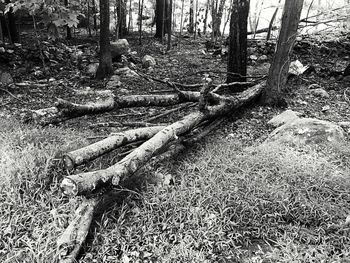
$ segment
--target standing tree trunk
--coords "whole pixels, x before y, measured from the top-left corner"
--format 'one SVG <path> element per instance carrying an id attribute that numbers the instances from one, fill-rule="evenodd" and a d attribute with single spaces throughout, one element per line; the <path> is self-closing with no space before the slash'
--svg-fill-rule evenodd
<path id="1" fill-rule="evenodd" d="M 172 10 L 173 0 L 170 0 L 170 2 L 168 6 L 168 15 L 169 15 L 167 27 L 168 27 L 168 35 L 167 50 L 169 51 L 171 48 L 171 41 L 172 25 Z"/>
<path id="2" fill-rule="evenodd" d="M 71 40 L 72 38 L 71 29 L 68 25 L 64 26 L 66 27 L 66 38 L 67 40 Z M 64 4 L 68 9 L 68 0 L 64 0 Z"/>
<path id="3" fill-rule="evenodd" d="M 93 36 L 91 34 L 90 19 L 90 3 L 91 2 L 87 1 L 87 26 L 89 37 Z"/>
<path id="4" fill-rule="evenodd" d="M 126 1 L 124 0 L 119 0 L 118 3 L 117 8 L 118 22 L 118 26 L 119 38 L 123 38 L 126 34 L 127 33 L 126 20 Z"/>
<path id="5" fill-rule="evenodd" d="M 142 18 L 143 16 L 143 12 L 144 0 L 139 0 L 139 45 L 142 45 L 142 22 L 143 22 Z"/>
<path id="6" fill-rule="evenodd" d="M 11 43 L 19 43 L 20 37 L 19 39 L 19 35 L 16 24 L 15 16 L 13 12 L 13 8 L 11 7 L 8 12 L 7 15 L 7 26 L 8 36 L 10 40 Z M 9 0 L 6 0 L 5 3 L 8 4 L 12 1 Z M 6 24 L 6 19 L 4 19 L 5 21 Z"/>
<path id="7" fill-rule="evenodd" d="M 132 16 L 132 10 L 133 12 L 132 7 L 132 0 L 130 0 L 129 3 L 129 15 L 128 26 L 127 30 L 129 34 L 130 33 L 130 29 L 133 30 L 133 26 L 131 25 L 133 25 Z"/>
<path id="8" fill-rule="evenodd" d="M 203 23 L 203 34 L 206 35 L 207 27 L 207 22 L 209 7 L 210 4 L 210 0 L 207 0 L 205 12 Z"/>
<path id="9" fill-rule="evenodd" d="M 169 16 L 169 14 L 167 14 L 169 2 L 168 1 L 170 0 L 157 0 L 156 3 L 155 17 L 156 23 L 156 32 L 155 37 L 158 38 L 163 38 L 165 33 L 167 33 L 167 21 L 166 21 Z"/>
<path id="10" fill-rule="evenodd" d="M 96 76 L 98 79 L 102 79 L 111 74 L 113 70 L 112 65 L 112 60 L 111 55 L 109 35 L 110 35 L 109 26 L 110 22 L 109 5 L 109 0 L 100 0 L 100 57 L 99 66 L 97 71 Z"/>
<path id="11" fill-rule="evenodd" d="M 214 36 L 217 37 L 221 35 L 221 33 L 220 29 L 223 13 L 225 2 L 225 0 L 220 0 L 220 2 L 218 8 L 216 8 L 217 12 L 215 15 L 215 21 L 213 18 L 213 26 Z"/>
<path id="12" fill-rule="evenodd" d="M 247 24 L 249 9 L 250 0 L 233 0 L 232 8 L 230 25 L 229 46 L 228 63 L 228 67 L 227 71 L 230 73 L 235 73 L 238 75 L 230 74 L 227 75 L 227 83 L 234 82 L 246 82 L 247 64 Z"/>
<path id="13" fill-rule="evenodd" d="M 97 33 L 97 24 L 96 13 L 97 13 L 96 9 L 96 5 L 95 0 L 92 0 L 93 17 L 94 29 L 96 35 Z"/>
<path id="14" fill-rule="evenodd" d="M 262 102 L 266 104 L 279 105 L 285 104 L 283 94 L 286 90 L 285 88 L 287 80 L 288 73 L 290 62 L 290 57 L 296 37 L 298 26 L 303 5 L 303 0 L 295 0 L 293 1 L 286 1 L 285 4 L 282 17 L 282 22 L 277 44 L 277 48 L 274 55 L 273 61 L 270 68 L 266 85 L 266 88 L 263 93 L 262 98 Z"/>
<path id="15" fill-rule="evenodd" d="M 190 0 L 190 7 L 189 14 L 189 18 L 188 33 L 192 34 L 194 31 L 194 0 Z"/>
<path id="16" fill-rule="evenodd" d="M 269 41 L 271 37 L 271 33 L 273 28 L 273 25 L 277 15 L 279 9 L 279 5 L 281 1 L 282 0 L 279 0 L 278 3 L 278 4 L 269 23 L 269 24 L 266 40 Z"/>

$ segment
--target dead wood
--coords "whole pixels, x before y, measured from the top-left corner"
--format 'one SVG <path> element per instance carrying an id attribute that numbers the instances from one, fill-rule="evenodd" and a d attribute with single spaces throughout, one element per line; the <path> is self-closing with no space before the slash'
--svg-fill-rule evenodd
<path id="1" fill-rule="evenodd" d="M 87 235 L 89 231 L 93 216 L 94 211 L 100 199 L 97 197 L 91 199 L 87 199 L 82 202 L 75 212 L 75 216 L 69 225 L 57 241 L 57 245 L 59 253 L 60 258 L 59 263 L 72 263 L 76 262 L 76 257 L 77 257 L 82 245 L 85 241 Z"/>
<path id="2" fill-rule="evenodd" d="M 132 95 L 115 97 L 111 96 L 101 102 L 96 103 L 82 104 L 73 103 L 59 98 L 55 106 L 55 107 L 31 111 L 30 116 L 27 116 L 27 121 L 32 121 L 43 126 L 52 123 L 58 123 L 69 119 L 86 115 L 96 114 L 111 111 L 116 109 L 132 107 L 159 106 L 167 106 L 174 105 L 186 102 L 194 102 L 198 101 L 200 96 L 199 92 L 181 91 L 176 94 L 160 95 Z"/>
<path id="3" fill-rule="evenodd" d="M 108 137 L 100 141 L 94 143 L 87 146 L 68 153 L 63 156 L 65 167 L 70 169 L 76 166 L 84 163 L 94 159 L 117 148 L 136 141 L 145 140 L 150 138 L 165 127 L 163 126 L 154 126 L 156 127 L 151 127 L 135 129 L 113 134 L 113 136 Z"/>
<path id="4" fill-rule="evenodd" d="M 145 164 L 156 154 L 171 142 L 177 140 L 179 136 L 190 131 L 204 120 L 220 116 L 225 115 L 242 106 L 257 98 L 265 85 L 261 83 L 248 89 L 237 95 L 226 98 L 218 95 L 220 100 L 218 104 L 213 106 L 208 106 L 206 112 L 197 111 L 186 116 L 181 120 L 170 125 L 160 131 L 143 144 L 114 165 L 106 169 L 90 172 L 72 175 L 67 176 L 60 184 L 64 194 L 72 196 L 83 194 L 87 194 L 99 188 L 109 184 L 118 185 L 120 181 L 134 173 Z"/>

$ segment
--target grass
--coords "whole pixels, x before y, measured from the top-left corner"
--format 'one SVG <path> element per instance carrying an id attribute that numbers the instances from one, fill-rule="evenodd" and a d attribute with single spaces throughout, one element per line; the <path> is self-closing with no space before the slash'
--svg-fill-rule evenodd
<path id="1" fill-rule="evenodd" d="M 141 192 L 135 193 L 130 191 L 128 195 L 111 206 L 96 218 L 95 225 L 82 254 L 81 262 L 345 262 L 350 255 L 350 237 L 348 227 L 343 224 L 350 213 L 349 145 L 339 145 L 322 153 L 317 153 L 312 150 L 293 149 L 277 144 L 264 144 L 248 147 L 243 144 L 226 138 L 205 143 L 182 157 L 180 161 L 166 165 L 155 173 L 142 171 L 139 175 L 154 183 L 145 184 Z M 87 144 L 87 134 L 56 128 L 40 128 L 19 125 L 5 120 L 1 123 L 0 142 L 0 262 L 53 262 L 57 261 L 56 240 L 68 223 L 79 202 L 79 198 L 69 200 L 60 194 L 59 181 L 64 173 L 55 160 L 62 152 Z"/>
<path id="2" fill-rule="evenodd" d="M 33 126 L 20 125 L 15 121 L 0 120 L 0 135 L 0 253 L 0 262 L 53 262 L 56 257 L 56 239 L 67 225 L 70 218 L 70 213 L 78 205 L 77 200 L 69 200 L 63 197 L 59 190 L 59 180 L 65 174 L 60 168 L 56 158 L 63 152 L 87 143 L 82 133 L 78 134 L 72 130 L 65 130 L 58 128 L 50 128 L 40 129 Z"/>

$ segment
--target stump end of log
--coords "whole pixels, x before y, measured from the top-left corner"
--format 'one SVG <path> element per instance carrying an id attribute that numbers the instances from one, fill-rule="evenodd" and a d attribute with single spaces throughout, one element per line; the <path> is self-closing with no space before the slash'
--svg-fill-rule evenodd
<path id="1" fill-rule="evenodd" d="M 76 166 L 76 162 L 75 161 L 69 154 L 65 154 L 63 157 L 64 167 L 67 169 L 72 169 Z"/>
<path id="2" fill-rule="evenodd" d="M 60 187 L 64 195 L 69 196 L 74 196 L 78 195 L 78 187 L 76 183 L 72 180 L 69 178 L 64 178 L 62 182 L 61 183 Z"/>

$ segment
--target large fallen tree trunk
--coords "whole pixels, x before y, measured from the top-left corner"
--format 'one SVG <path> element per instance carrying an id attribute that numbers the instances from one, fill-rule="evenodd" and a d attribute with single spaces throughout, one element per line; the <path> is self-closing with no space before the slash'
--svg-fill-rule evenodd
<path id="1" fill-rule="evenodd" d="M 61 187 L 65 195 L 73 196 L 83 194 L 87 194 L 104 186 L 109 184 L 118 185 L 121 180 L 134 173 L 145 164 L 158 152 L 170 142 L 176 140 L 181 135 L 188 132 L 203 121 L 210 118 L 217 117 L 221 115 L 225 115 L 257 98 L 263 89 L 265 84 L 261 83 L 244 91 L 240 94 L 231 97 L 215 96 L 216 100 L 219 100 L 219 104 L 212 106 L 208 106 L 205 110 L 192 113 L 186 116 L 180 121 L 174 123 L 161 130 L 155 135 L 116 164 L 106 169 L 67 176 L 61 183 Z"/>
<path id="2" fill-rule="evenodd" d="M 71 168 L 94 159 L 119 147 L 123 146 L 132 142 L 149 139 L 161 130 L 165 128 L 164 126 L 154 126 L 156 127 L 137 128 L 139 129 L 130 130 L 115 134 L 102 140 L 84 147 L 68 153 L 63 156 L 63 158 L 66 168 Z"/>
<path id="3" fill-rule="evenodd" d="M 111 111 L 117 109 L 133 107 L 158 106 L 167 106 L 174 105 L 186 102 L 195 102 L 199 100 L 200 94 L 199 92 L 186 91 L 182 91 L 175 94 L 163 95 L 132 95 L 115 97 L 111 96 L 102 102 L 97 103 L 81 104 L 73 103 L 59 98 L 54 107 L 36 110 L 30 112 L 30 116 L 27 116 L 27 121 L 33 121 L 38 124 L 43 125 L 47 125 L 53 123 L 58 123 L 72 118 Z"/>

